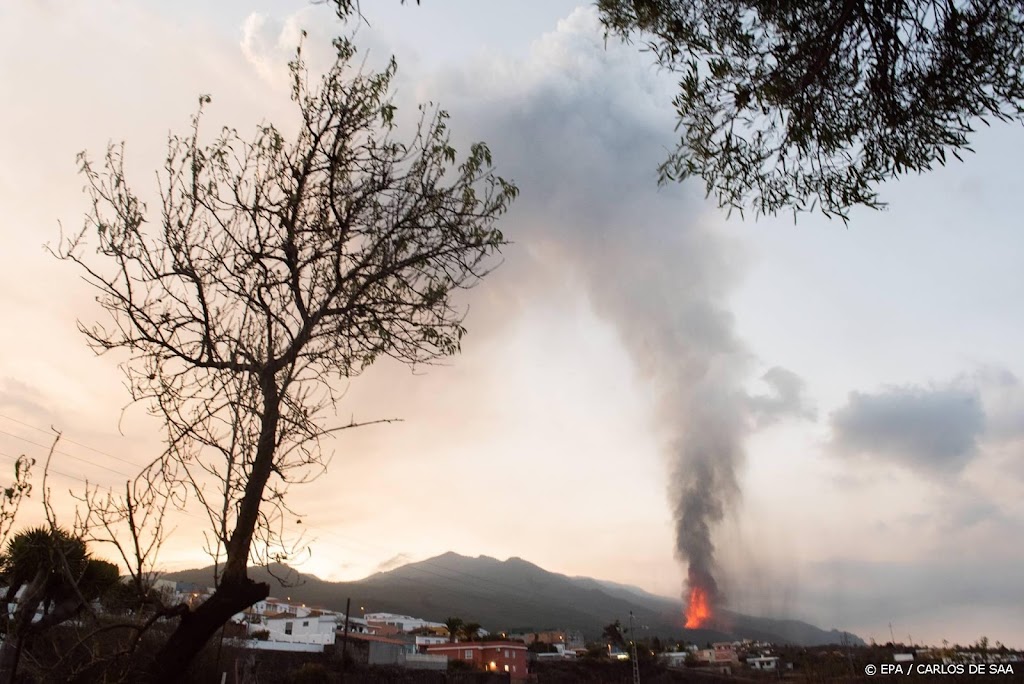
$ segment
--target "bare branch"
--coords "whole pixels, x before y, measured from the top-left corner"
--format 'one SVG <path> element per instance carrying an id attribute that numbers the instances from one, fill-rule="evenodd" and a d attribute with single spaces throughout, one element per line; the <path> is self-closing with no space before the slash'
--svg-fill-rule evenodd
<path id="1" fill-rule="evenodd" d="M 396 140 L 391 85 L 397 67 L 393 59 L 379 74 L 352 68 L 356 50 L 349 40 L 337 39 L 337 61 L 317 83 L 311 82 L 299 49 L 291 64 L 294 99 L 302 125 L 290 141 L 272 124 L 261 124 L 250 141 L 226 127 L 210 143 L 202 143 L 203 96 L 188 136 L 171 136 L 160 182 L 158 212 L 153 217 L 124 177 L 123 146 L 111 146 L 100 169 L 83 153 L 79 159 L 92 206 L 81 232 L 63 239 L 55 254 L 79 266 L 107 314 L 106 322 L 79 325 L 96 352 L 127 351 L 122 367 L 131 395 L 166 425 L 165 450 L 121 495 L 89 493 L 93 538 L 113 544 L 140 589 L 165 536 L 162 525 L 168 506 L 201 510 L 208 524 L 203 538 L 217 568 L 217 591 L 208 601 L 185 614 L 158 659 L 161 676 L 178 671 L 222 622 L 266 594 L 266 585 L 254 585 L 246 575 L 247 563 L 285 560 L 307 548 L 303 535 L 289 535 L 288 490 L 325 472 L 331 456 L 323 450 L 334 433 L 391 418 L 332 425 L 326 419 L 338 399 L 332 384 L 350 380 L 383 355 L 414 365 L 430 363 L 458 352 L 465 328 L 455 296 L 487 273 L 505 239 L 495 225 L 519 191 L 494 173 L 489 149 L 479 142 L 460 163 L 449 138 L 445 111 L 422 106 L 419 123 L 406 143 Z M 96 255 L 85 254 L 86 241 L 95 242 Z"/>

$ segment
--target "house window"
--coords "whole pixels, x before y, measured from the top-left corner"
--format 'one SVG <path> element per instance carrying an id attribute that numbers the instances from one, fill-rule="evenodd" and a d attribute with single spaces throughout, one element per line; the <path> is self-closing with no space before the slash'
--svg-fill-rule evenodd
<path id="1" fill-rule="evenodd" d="M 309 625 L 309 621 L 303 621 L 303 627 L 308 627 Z"/>
<path id="2" fill-rule="evenodd" d="M 285 623 L 285 634 L 290 636 L 293 632 L 293 622 L 289 621 Z"/>
<path id="3" fill-rule="evenodd" d="M 465 650 L 464 655 L 464 659 L 467 660 L 471 660 L 472 658 L 472 650 Z"/>
<path id="4" fill-rule="evenodd" d="M 507 658 L 509 657 L 509 651 L 506 649 L 504 652 L 504 657 Z"/>
<path id="5" fill-rule="evenodd" d="M 504 670 L 506 673 L 510 671 L 510 668 L 508 664 L 504 665 Z"/>

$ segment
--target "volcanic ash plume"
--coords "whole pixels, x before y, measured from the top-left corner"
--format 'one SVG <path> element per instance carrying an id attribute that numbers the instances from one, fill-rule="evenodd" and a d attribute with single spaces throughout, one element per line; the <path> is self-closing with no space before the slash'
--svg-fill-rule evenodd
<path id="1" fill-rule="evenodd" d="M 530 271 L 567 276 L 580 285 L 597 314 L 614 325 L 635 364 L 658 394 L 657 424 L 666 448 L 670 499 L 676 526 L 676 555 L 689 565 L 687 594 L 696 589 L 694 605 L 712 616 L 721 596 L 715 580 L 713 533 L 738 495 L 736 472 L 741 463 L 753 407 L 743 388 L 752 360 L 738 339 L 728 305 L 737 276 L 737 249 L 724 238 L 721 228 L 703 221 L 706 205 L 684 188 L 657 188 L 654 169 L 671 139 L 666 137 L 674 122 L 664 106 L 677 86 L 658 78 L 634 48 L 606 46 L 595 11 L 578 10 L 534 47 L 535 57 L 515 69 L 532 73 L 521 90 L 506 92 L 504 85 L 486 109 L 477 109 L 483 138 L 492 141 L 503 170 L 520 182 L 521 192 L 508 233 L 527 248 L 532 261 L 511 259 L 497 278 L 505 278 L 510 292 L 524 293 L 537 282 L 553 282 Z M 480 108 L 479 79 L 470 79 L 475 107 Z M 769 398 L 763 410 L 775 406 Z"/>
<path id="2" fill-rule="evenodd" d="M 735 279 L 732 246 L 698 219 L 701 211 L 697 203 L 648 186 L 623 189 L 621 176 L 647 180 L 642 163 L 626 164 L 629 155 L 622 154 L 607 165 L 619 173 L 605 186 L 595 181 L 589 206 L 558 207 L 547 212 L 562 219 L 548 224 L 543 237 L 547 260 L 576 272 L 596 313 L 614 325 L 641 375 L 649 382 L 657 395 L 656 424 L 665 444 L 670 500 L 676 527 L 676 555 L 689 565 L 689 590 L 699 588 L 700 599 L 711 616 L 722 597 L 714 580 L 715 560 L 712 539 L 716 527 L 738 495 L 736 472 L 743 459 L 743 443 L 750 426 L 750 398 L 742 389 L 752 360 L 738 339 L 726 303 Z"/>
<path id="3" fill-rule="evenodd" d="M 591 295 L 600 313 L 615 323 L 633 359 L 658 392 L 658 425 L 666 440 L 670 501 L 675 521 L 676 555 L 689 565 L 688 584 L 683 596 L 690 608 L 686 626 L 696 627 L 709 623 L 722 598 L 715 580 L 713 533 L 738 495 L 736 472 L 743 460 L 743 443 L 750 426 L 750 399 L 741 387 L 751 360 L 735 335 L 732 318 L 723 304 L 731 280 L 724 252 L 726 246 L 697 221 L 677 218 L 643 228 L 634 225 L 620 231 L 622 243 L 602 253 L 615 258 L 605 262 L 592 253 Z"/>
<path id="4" fill-rule="evenodd" d="M 686 602 L 686 628 L 697 628 L 707 625 L 713 618 L 722 598 L 714 576 L 715 566 L 713 532 L 738 494 L 736 471 L 743 459 L 743 440 L 746 433 L 746 398 L 740 389 L 739 367 L 743 365 L 742 355 L 733 343 L 702 359 L 700 379 L 691 379 L 677 391 L 666 393 L 664 409 L 685 411 L 683 418 L 668 426 L 674 428 L 677 436 L 671 446 L 672 471 L 670 494 L 674 510 L 677 556 L 688 564 Z"/>

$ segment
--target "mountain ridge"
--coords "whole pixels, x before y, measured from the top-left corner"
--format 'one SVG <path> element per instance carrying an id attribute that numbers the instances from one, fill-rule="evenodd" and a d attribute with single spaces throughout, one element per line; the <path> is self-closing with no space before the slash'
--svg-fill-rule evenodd
<path id="1" fill-rule="evenodd" d="M 684 629 L 682 600 L 656 595 L 631 585 L 551 572 L 517 556 L 503 561 L 484 555 L 473 558 L 449 551 L 438 556 L 369 575 L 358 581 L 330 582 L 282 564 L 249 568 L 251 578 L 271 584 L 271 594 L 343 612 L 347 599 L 366 612 L 388 612 L 412 615 L 441 623 L 450 615 L 481 624 L 490 631 L 529 632 L 551 629 L 579 630 L 588 639 L 598 639 L 604 626 L 618 619 L 625 625 L 632 611 L 639 633 L 699 643 L 746 638 L 810 646 L 833 643 L 863 644 L 862 639 L 849 633 L 823 630 L 800 620 L 748 616 L 725 610 L 721 611 L 723 629 Z M 164 578 L 209 585 L 213 584 L 213 566 L 164 574 Z M 279 581 L 281 577 L 301 579 L 301 583 Z"/>

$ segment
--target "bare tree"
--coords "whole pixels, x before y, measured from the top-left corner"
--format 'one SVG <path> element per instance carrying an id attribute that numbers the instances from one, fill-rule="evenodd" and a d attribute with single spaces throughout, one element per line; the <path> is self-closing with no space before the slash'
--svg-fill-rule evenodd
<path id="1" fill-rule="evenodd" d="M 457 290 L 471 286 L 486 273 L 505 239 L 494 224 L 517 194 L 516 186 L 494 174 L 488 147 L 475 143 L 461 165 L 449 140 L 444 111 L 422 106 L 416 131 L 406 143 L 396 140 L 391 84 L 397 66 L 393 59 L 381 73 L 368 73 L 352 67 L 355 50 L 350 40 L 336 39 L 337 61 L 318 82 L 311 82 L 300 48 L 290 65 L 300 127 L 290 140 L 273 124 L 260 125 L 252 142 L 227 127 L 208 145 L 200 144 L 200 121 L 209 97 L 202 97 L 189 137 L 171 136 L 161 180 L 158 221 L 151 225 L 146 205 L 129 186 L 123 167 L 123 146 L 110 146 L 100 169 L 83 153 L 79 158 L 92 206 L 82 230 L 62 240 L 56 255 L 79 265 L 110 317 L 108 324 L 79 324 L 95 351 L 128 350 L 122 366 L 133 401 L 144 402 L 166 427 L 166 451 L 143 472 L 128 500 L 163 500 L 206 516 L 209 551 L 220 562 L 215 594 L 197 608 L 183 610 L 174 632 L 156 656 L 151 674 L 162 682 L 182 677 L 195 654 L 230 617 L 268 595 L 269 587 L 246 576 L 249 561 L 265 562 L 287 552 L 284 524 L 289 486 L 320 474 L 328 464 L 320 451 L 321 439 L 356 422 L 331 425 L 327 419 L 335 400 L 333 380 L 352 378 L 381 356 L 420 365 L 457 352 L 464 332 L 463 315 L 452 299 Z M 97 242 L 95 256 L 84 250 L 87 236 Z"/>
<path id="2" fill-rule="evenodd" d="M 22 500 L 30 495 L 33 486 L 29 481 L 32 467 L 35 463 L 34 459 L 21 455 L 15 460 L 14 475 L 14 481 L 7 487 L 0 490 L 0 547 L 4 546 L 14 524 Z"/>
<path id="3" fill-rule="evenodd" d="M 159 598 L 154 589 L 158 574 L 156 570 L 158 556 L 169 533 L 165 524 L 167 513 L 174 499 L 150 466 L 134 479 L 126 482 L 123 493 L 87 483 L 81 495 L 71 494 L 81 503 L 76 511 L 75 530 L 88 542 L 112 546 L 123 568 L 127 570 L 129 600 L 137 602 L 139 610 L 146 604 L 153 604 Z M 174 614 L 176 607 L 158 602 L 150 607 L 167 616 Z"/>
<path id="4" fill-rule="evenodd" d="M 13 682 L 17 680 L 22 655 L 29 655 L 34 670 L 44 669 L 25 649 L 29 641 L 38 641 L 39 637 L 55 626 L 62 625 L 84 613 L 95 619 L 90 603 L 118 583 L 119 573 L 116 565 L 101 559 L 93 558 L 88 551 L 86 542 L 76 530 L 66 530 L 58 524 L 47 482 L 52 458 L 61 435 L 57 431 L 48 454 L 43 472 L 42 501 L 47 524 L 18 532 L 0 550 L 0 581 L 4 586 L 3 611 L 0 615 L 0 631 L 4 636 L 0 651 L 0 681 Z M 22 462 L 15 471 L 20 475 Z"/>

